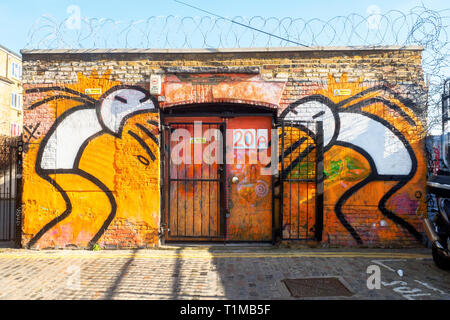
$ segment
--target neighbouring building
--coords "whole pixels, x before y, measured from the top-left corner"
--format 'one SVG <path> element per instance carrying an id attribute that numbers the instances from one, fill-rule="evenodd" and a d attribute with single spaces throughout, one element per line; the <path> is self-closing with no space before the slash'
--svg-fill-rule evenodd
<path id="1" fill-rule="evenodd" d="M 22 61 L 21 56 L 0 45 L 0 136 L 6 136 L 11 137 L 18 136 L 22 133 L 23 111 L 22 85 L 21 81 L 22 71 Z"/>
<path id="2" fill-rule="evenodd" d="M 425 87 L 421 65 L 423 47 L 357 47 L 279 48 L 165 50 L 148 49 L 82 50 L 23 50 L 23 83 L 25 92 L 23 154 L 21 240 L 23 247 L 42 248 L 91 248 L 95 245 L 105 248 L 150 247 L 173 242 L 296 242 L 335 246 L 420 246 L 425 239 L 420 218 L 426 211 L 425 188 L 427 170 L 424 141 Z"/>

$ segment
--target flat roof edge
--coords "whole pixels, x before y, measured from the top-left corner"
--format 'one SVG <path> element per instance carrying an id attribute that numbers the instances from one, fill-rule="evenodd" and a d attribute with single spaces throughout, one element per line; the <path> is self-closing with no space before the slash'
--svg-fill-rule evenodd
<path id="1" fill-rule="evenodd" d="M 129 54 L 162 53 L 245 53 L 284 52 L 294 52 L 323 51 L 384 51 L 407 50 L 424 50 L 424 46 L 409 45 L 407 46 L 326 46 L 304 47 L 266 47 L 244 48 L 210 48 L 188 49 L 23 49 L 20 51 L 22 55 L 41 54 Z"/>
<path id="2" fill-rule="evenodd" d="M 0 49 L 5 51 L 10 54 L 21 60 L 22 58 L 20 54 L 18 54 L 15 52 L 7 48 L 2 45 L 0 45 Z"/>

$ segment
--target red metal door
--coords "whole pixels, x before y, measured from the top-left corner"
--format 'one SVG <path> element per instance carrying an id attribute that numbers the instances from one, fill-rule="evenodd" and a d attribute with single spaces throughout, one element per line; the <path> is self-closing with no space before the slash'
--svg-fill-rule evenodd
<path id="1" fill-rule="evenodd" d="M 165 214 L 164 221 L 167 227 L 165 235 L 167 241 L 272 241 L 272 176 L 264 172 L 263 168 L 270 163 L 271 155 L 270 141 L 272 122 L 272 116 L 237 116 L 230 118 L 208 117 L 175 117 L 166 119 L 167 129 L 165 135 L 166 146 L 165 155 Z M 220 140 L 222 155 L 213 163 L 208 163 L 202 158 L 211 151 L 211 141 Z M 210 129 L 218 133 L 214 139 L 205 133 Z M 224 215 L 228 212 L 228 218 Z"/>
<path id="2" fill-rule="evenodd" d="M 229 216 L 227 223 L 227 241 L 272 241 L 272 176 L 264 172 L 264 168 L 270 159 L 271 151 L 270 143 L 272 120 L 271 116 L 243 116 L 227 119 L 227 155 L 228 201 L 227 200 Z"/>
<path id="3" fill-rule="evenodd" d="M 166 146 L 165 163 L 165 208 L 166 240 L 171 241 L 223 241 L 225 232 L 223 194 L 224 185 L 223 164 L 223 141 L 225 125 L 220 119 L 206 118 L 173 118 L 166 120 L 167 129 L 165 135 Z"/>

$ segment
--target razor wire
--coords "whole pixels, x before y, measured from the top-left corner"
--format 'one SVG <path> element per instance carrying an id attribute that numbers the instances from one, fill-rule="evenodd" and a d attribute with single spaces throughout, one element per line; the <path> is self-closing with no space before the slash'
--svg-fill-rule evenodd
<path id="1" fill-rule="evenodd" d="M 68 19 L 60 21 L 50 15 L 43 15 L 34 24 L 28 34 L 26 49 L 82 49 L 105 48 L 146 49 L 241 48 L 297 46 L 299 44 L 310 47 L 345 46 L 369 46 L 373 47 L 391 45 L 404 46 L 415 45 L 424 47 L 422 66 L 428 82 L 428 103 L 434 113 L 438 112 L 443 81 L 450 76 L 450 9 L 435 11 L 422 6 L 412 8 L 407 12 L 392 10 L 385 13 L 375 13 L 365 16 L 354 13 L 344 16 L 336 16 L 327 20 L 286 17 L 282 18 L 257 16 L 249 17 L 238 16 L 231 18 L 208 16 L 182 17 L 178 16 L 152 16 L 146 19 L 131 21 L 121 21 L 104 18 L 92 18 L 80 17 L 79 27 L 75 28 L 68 23 Z"/>

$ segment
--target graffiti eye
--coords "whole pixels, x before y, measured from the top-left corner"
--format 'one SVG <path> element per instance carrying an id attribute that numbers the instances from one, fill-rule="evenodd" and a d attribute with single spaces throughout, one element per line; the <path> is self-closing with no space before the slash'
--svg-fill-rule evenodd
<path id="1" fill-rule="evenodd" d="M 127 100 L 124 98 L 120 96 L 115 96 L 114 99 L 123 103 L 127 103 Z"/>
<path id="2" fill-rule="evenodd" d="M 138 154 L 137 158 L 140 162 L 146 166 L 148 166 L 150 162 L 149 161 L 148 159 L 143 156 L 139 155 Z"/>

